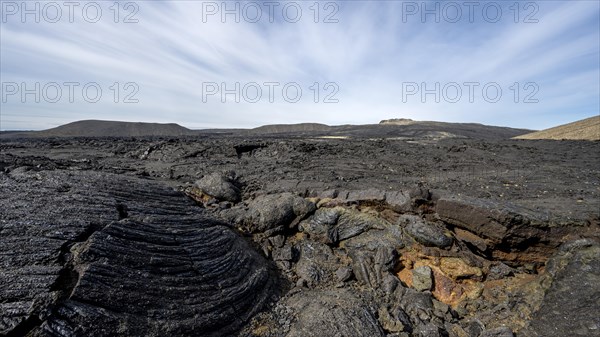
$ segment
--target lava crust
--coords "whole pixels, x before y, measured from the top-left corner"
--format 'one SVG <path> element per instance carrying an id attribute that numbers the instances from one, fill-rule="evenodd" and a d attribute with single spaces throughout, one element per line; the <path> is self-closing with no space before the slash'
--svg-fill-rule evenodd
<path id="1" fill-rule="evenodd" d="M 92 336 L 137 335 L 154 336 L 177 335 L 227 335 L 237 330 L 271 298 L 277 281 L 266 260 L 254 251 L 246 241 L 224 224 L 206 215 L 183 195 L 161 184 L 147 180 L 87 172 L 51 171 L 0 175 L 3 199 L 0 232 L 0 264 L 2 271 L 0 278 L 0 333 L 9 336 Z"/>

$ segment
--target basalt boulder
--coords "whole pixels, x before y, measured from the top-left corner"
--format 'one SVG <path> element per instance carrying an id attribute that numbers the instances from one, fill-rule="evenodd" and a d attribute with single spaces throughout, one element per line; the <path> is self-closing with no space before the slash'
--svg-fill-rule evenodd
<path id="1" fill-rule="evenodd" d="M 239 202 L 241 199 L 241 192 L 238 186 L 236 186 L 236 176 L 235 172 L 229 171 L 230 172 L 220 173 L 216 172 L 205 176 L 199 180 L 195 182 L 195 186 L 207 195 L 215 198 L 219 200 L 223 200 L 233 202 Z"/>
<path id="2" fill-rule="evenodd" d="M 294 220 L 298 219 L 298 221 L 316 210 L 315 204 L 291 193 L 279 193 L 277 194 L 270 194 L 259 196 L 248 204 L 248 212 L 244 221 L 249 231 L 253 233 L 257 233 L 282 230 L 287 227 L 292 227 L 295 225 Z"/>
<path id="3" fill-rule="evenodd" d="M 329 244 L 334 244 L 351 238 L 359 235 L 372 229 L 385 229 L 388 224 L 382 219 L 354 210 L 350 210 L 340 207 L 332 208 L 319 208 L 312 217 L 301 223 L 300 230 L 308 234 L 312 238 L 321 242 Z"/>
<path id="4" fill-rule="evenodd" d="M 447 235 L 441 227 L 433 223 L 424 220 L 418 216 L 404 215 L 398 219 L 398 224 L 404 227 L 406 232 L 418 242 L 426 246 L 432 246 L 442 248 L 452 245 L 453 240 L 451 236 Z"/>

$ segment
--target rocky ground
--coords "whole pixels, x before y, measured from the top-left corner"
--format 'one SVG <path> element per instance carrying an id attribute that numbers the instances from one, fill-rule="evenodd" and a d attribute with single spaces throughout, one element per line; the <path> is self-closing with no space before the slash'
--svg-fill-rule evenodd
<path id="1" fill-rule="evenodd" d="M 406 137 L 332 137 L 304 133 L 243 136 L 208 134 L 185 138 L 110 138 L 4 139 L 0 145 L 0 335 L 19 336 L 207 335 L 280 336 L 600 336 L 600 142 L 507 140 L 420 136 Z"/>

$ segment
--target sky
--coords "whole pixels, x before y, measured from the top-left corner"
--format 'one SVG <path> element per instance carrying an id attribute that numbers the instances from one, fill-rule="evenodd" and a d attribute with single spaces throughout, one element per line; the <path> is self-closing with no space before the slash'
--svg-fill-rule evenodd
<path id="1" fill-rule="evenodd" d="M 266 124 L 313 122 L 329 124 L 371 124 L 390 118 L 478 123 L 533 129 L 543 129 L 600 114 L 600 1 L 248 1 L 1 1 L 0 59 L 2 90 L 0 130 L 38 130 L 86 119 L 176 123 L 192 129 L 254 127 Z"/>

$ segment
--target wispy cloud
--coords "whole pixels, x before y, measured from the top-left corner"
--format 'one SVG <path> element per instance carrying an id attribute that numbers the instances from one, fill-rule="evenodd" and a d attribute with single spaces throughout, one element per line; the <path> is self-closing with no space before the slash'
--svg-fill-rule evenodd
<path id="1" fill-rule="evenodd" d="M 47 22 L 54 17 L 51 7 L 37 24 L 30 13 L 22 20 L 20 7 L 13 15 L 15 2 L 2 0 L 1 47 L 1 70 L 4 101 L 0 120 L 2 129 L 39 129 L 82 119 L 107 119 L 137 121 L 176 122 L 192 128 L 215 127 L 251 127 L 269 123 L 321 122 L 332 124 L 355 123 L 375 123 L 384 118 L 403 117 L 424 120 L 475 122 L 533 128 L 542 128 L 599 114 L 600 42 L 599 29 L 600 3 L 593 1 L 554 1 L 520 2 L 518 16 L 513 2 L 479 2 L 470 19 L 466 2 L 452 2 L 462 9 L 458 22 L 450 22 L 457 14 L 444 2 L 368 1 L 320 2 L 317 11 L 314 2 L 279 2 L 271 17 L 266 2 L 238 1 L 240 22 L 236 22 L 234 13 L 221 19 L 222 10 L 235 8 L 237 2 L 185 1 L 155 1 L 119 2 L 119 15 L 116 21 L 114 2 L 80 2 L 70 23 L 67 7 L 62 6 L 62 18 L 55 23 Z M 22 103 L 20 92 L 7 96 L 13 82 L 26 84 L 28 89 L 54 82 L 61 86 L 63 97 L 56 103 L 50 103 L 42 96 L 38 104 L 30 93 Z M 417 83 L 420 89 L 433 89 L 438 82 L 441 90 L 449 83 L 458 83 L 463 91 L 460 100 L 452 104 L 444 95 L 437 104 L 434 95 L 402 95 L 407 82 Z M 255 83 L 261 87 L 262 98 L 254 104 L 228 93 L 222 103 L 220 91 L 213 95 L 202 95 L 207 83 L 224 84 L 230 91 L 239 82 L 241 92 L 247 84 L 246 98 L 255 96 Z M 94 82 L 102 89 L 102 98 L 96 103 L 88 103 L 81 94 L 83 84 Z M 487 82 L 496 84 L 502 89 L 502 97 L 495 103 L 487 102 L 481 89 Z M 87 4 L 102 6 L 102 16 L 94 23 L 86 22 L 81 10 Z M 294 104 L 286 101 L 281 90 L 286 83 L 292 83 L 287 94 L 293 98 L 296 86 L 302 88 L 302 98 Z M 69 102 L 64 82 L 78 82 L 73 103 Z M 435 22 L 435 14 L 427 14 L 422 21 L 422 9 L 435 9 L 437 2 L 440 9 L 440 23 Z M 465 82 L 479 82 L 471 103 Z M 524 98 L 536 91 L 537 103 L 523 103 Z M 262 8 L 262 18 L 252 23 L 256 8 Z M 123 103 L 127 95 L 134 93 L 137 103 Z M 135 10 L 135 23 L 122 22 Z M 269 102 L 270 87 L 264 82 L 277 82 Z M 43 9 L 49 2 L 27 3 L 30 9 L 37 3 Z M 322 102 L 333 93 L 337 103 Z M 301 8 L 303 15 L 294 22 L 297 7 Z M 528 15 L 538 23 L 524 23 Z M 453 88 L 448 87 L 447 96 L 454 96 Z M 503 12 L 499 18 L 494 12 L 498 7 Z M 88 10 L 88 16 L 95 16 L 93 8 Z M 217 9 L 213 16 L 206 11 Z M 487 95 L 495 96 L 492 87 Z M 135 86 L 124 87 L 131 81 Z"/>

